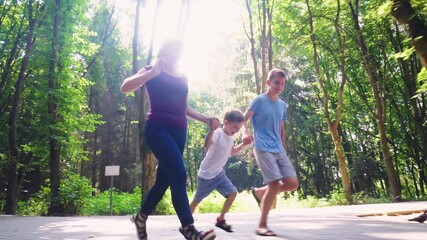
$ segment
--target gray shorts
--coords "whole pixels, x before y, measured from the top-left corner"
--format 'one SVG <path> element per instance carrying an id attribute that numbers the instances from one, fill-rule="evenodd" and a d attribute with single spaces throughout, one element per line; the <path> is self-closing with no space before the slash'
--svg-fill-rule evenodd
<path id="1" fill-rule="evenodd" d="M 259 150 L 254 148 L 255 158 L 260 169 L 265 183 L 268 183 L 273 181 L 282 179 L 288 177 L 296 177 L 296 172 L 292 164 L 285 153 L 272 153 L 264 151 Z"/>
<path id="2" fill-rule="evenodd" d="M 231 194 L 238 191 L 237 190 L 237 189 L 232 183 L 226 175 L 224 170 L 212 179 L 205 179 L 198 177 L 198 182 L 197 189 L 195 194 L 194 199 L 195 202 L 199 203 L 206 197 L 214 190 L 217 190 L 222 196 L 227 197 Z"/>

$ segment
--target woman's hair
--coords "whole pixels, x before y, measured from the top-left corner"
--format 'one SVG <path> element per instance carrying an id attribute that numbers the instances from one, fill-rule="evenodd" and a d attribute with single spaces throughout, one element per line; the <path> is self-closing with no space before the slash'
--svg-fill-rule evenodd
<path id="1" fill-rule="evenodd" d="M 267 80 L 270 80 L 276 77 L 283 78 L 283 77 L 286 78 L 286 75 L 283 70 L 276 68 L 271 69 L 268 73 Z"/>
<path id="2" fill-rule="evenodd" d="M 237 122 L 239 123 L 244 121 L 244 117 L 243 113 L 240 110 L 236 109 L 232 109 L 234 110 L 227 111 L 224 116 L 224 121 L 227 120 L 229 122 Z"/>
<path id="3" fill-rule="evenodd" d="M 172 37 L 171 37 L 164 39 L 159 48 L 159 51 L 169 48 L 171 46 L 179 46 L 181 49 L 183 46 L 183 41 L 181 39 Z"/>

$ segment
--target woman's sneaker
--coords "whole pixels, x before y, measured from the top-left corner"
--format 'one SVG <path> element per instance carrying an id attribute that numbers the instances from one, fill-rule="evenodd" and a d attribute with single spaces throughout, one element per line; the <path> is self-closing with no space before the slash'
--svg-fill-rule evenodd
<path id="1" fill-rule="evenodd" d="M 216 236 L 213 230 L 212 229 L 208 231 L 205 232 L 199 231 L 196 230 L 193 224 L 191 224 L 183 228 L 181 227 L 179 230 L 182 235 L 188 240 L 211 240 L 215 239 Z"/>

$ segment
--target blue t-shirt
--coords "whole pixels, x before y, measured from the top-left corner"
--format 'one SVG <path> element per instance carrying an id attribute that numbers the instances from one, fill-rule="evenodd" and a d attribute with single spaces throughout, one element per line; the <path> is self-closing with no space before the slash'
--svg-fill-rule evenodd
<path id="1" fill-rule="evenodd" d="M 271 100 L 266 94 L 261 94 L 256 97 L 251 103 L 248 109 L 253 111 L 252 122 L 254 130 L 254 148 L 259 150 L 264 151 L 275 153 L 284 153 L 285 151 L 282 144 L 281 131 L 281 123 L 287 119 L 287 104 L 283 100 L 279 99 L 276 101 Z"/>

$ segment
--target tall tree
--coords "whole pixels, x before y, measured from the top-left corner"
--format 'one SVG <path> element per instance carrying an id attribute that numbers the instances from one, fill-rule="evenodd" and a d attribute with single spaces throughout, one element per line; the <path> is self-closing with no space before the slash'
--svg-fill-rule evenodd
<path id="1" fill-rule="evenodd" d="M 247 37 L 250 43 L 251 49 L 251 54 L 254 71 L 256 89 L 256 93 L 259 94 L 265 92 L 265 80 L 266 80 L 268 71 L 273 67 L 273 38 L 272 34 L 273 22 L 273 13 L 274 1 L 264 0 L 258 0 L 255 4 L 250 0 L 246 0 L 246 8 L 248 12 L 249 22 L 249 32 L 245 29 Z M 259 39 L 259 43 L 257 44 L 255 39 Z M 256 30 L 254 26 L 259 26 Z M 261 76 L 259 76 L 259 71 L 261 71 Z M 257 21 L 253 20 L 257 18 Z"/>
<path id="2" fill-rule="evenodd" d="M 144 140 L 145 121 L 148 102 L 146 101 L 148 100 L 145 85 L 135 91 L 138 114 L 138 133 L 139 153 L 139 157 L 142 164 L 142 194 L 144 199 L 154 182 L 155 176 L 156 164 L 156 160 L 153 156 Z M 141 54 L 138 48 L 140 40 L 139 37 L 139 32 L 140 12 L 142 0 L 137 0 L 136 9 L 134 30 L 133 45 L 133 71 L 134 75 L 139 69 L 140 65 L 138 62 L 138 56 Z M 155 31 L 155 25 L 157 17 L 157 13 L 160 1 L 158 0 L 156 5 L 156 9 L 153 24 L 153 30 L 152 37 L 150 41 L 150 46 L 148 55 L 147 64 L 151 64 L 152 53 L 153 47 L 152 47 Z"/>
<path id="3" fill-rule="evenodd" d="M 260 78 L 259 75 L 258 65 L 256 49 L 256 45 L 254 29 L 253 15 L 251 7 L 251 2 L 253 1 L 247 0 L 246 1 L 246 7 L 248 12 L 249 18 L 249 34 L 245 28 L 246 34 L 248 38 L 250 43 L 250 47 L 251 57 L 253 65 L 255 82 L 256 88 L 256 93 L 258 94 L 262 93 L 262 85 L 263 79 Z"/>
<path id="4" fill-rule="evenodd" d="M 388 138 L 386 132 L 386 114 L 387 110 L 385 97 L 386 97 L 384 85 L 384 81 L 379 74 L 375 63 L 373 62 L 367 47 L 364 35 L 359 22 L 360 17 L 359 6 L 359 0 L 355 0 L 356 3 L 348 2 L 350 8 L 354 26 L 357 36 L 357 42 L 362 59 L 362 63 L 370 83 L 372 92 L 375 99 L 375 112 L 372 114 L 375 116 L 376 124 L 378 129 L 380 140 L 382 155 L 390 187 L 391 196 L 393 201 L 399 201 L 401 197 L 401 188 L 397 179 L 397 175 L 388 144 Z"/>
<path id="5" fill-rule="evenodd" d="M 330 90 L 327 89 L 323 75 L 321 72 L 319 61 L 319 56 L 317 46 L 318 45 L 314 27 L 313 14 L 310 7 L 309 0 L 305 0 L 309 16 L 310 33 L 313 49 L 313 61 L 316 74 L 323 96 L 323 110 L 335 148 L 335 150 L 341 175 L 342 184 L 347 202 L 351 204 L 353 202 L 352 197 L 352 192 L 346 159 L 342 142 L 341 137 L 338 131 L 341 122 L 343 107 L 343 102 L 345 85 L 347 81 L 347 76 L 345 68 L 345 55 L 342 37 L 341 34 L 341 27 L 339 21 L 340 20 L 341 4 L 339 0 L 337 0 L 336 10 L 337 12 L 335 18 L 333 19 L 333 23 L 336 33 L 336 39 L 338 44 L 339 56 L 339 66 L 341 73 L 341 82 L 338 91 L 338 98 L 336 106 L 335 120 L 330 111 L 330 103 L 331 99 L 329 93 Z"/>
<path id="6" fill-rule="evenodd" d="M 24 55 L 22 61 L 18 77 L 15 86 L 15 91 L 13 96 L 12 105 L 9 118 L 9 144 L 10 160 L 8 174 L 8 184 L 6 202 L 6 208 L 5 210 L 6 214 L 16 214 L 18 193 L 19 188 L 17 168 L 20 161 L 20 157 L 17 139 L 17 121 L 19 113 L 20 98 L 28 68 L 30 56 L 34 43 L 34 39 L 33 35 L 36 22 L 33 15 L 33 1 L 29 0 L 27 5 L 28 13 L 28 27 L 26 39 Z"/>
<path id="7" fill-rule="evenodd" d="M 58 121 L 58 100 L 55 93 L 57 88 L 58 66 L 58 53 L 60 48 L 59 37 L 61 12 L 61 0 L 55 0 L 54 6 L 53 25 L 53 29 L 51 41 L 51 52 L 48 76 L 49 87 L 48 98 L 48 108 L 50 131 L 49 148 L 50 146 L 50 176 L 51 202 L 49 208 L 49 215 L 63 214 L 63 207 L 61 204 L 59 193 L 60 179 L 60 159 L 61 149 L 58 137 L 58 133 L 55 127 Z"/>
<path id="8" fill-rule="evenodd" d="M 415 49 L 424 67 L 427 68 L 427 28 L 425 22 L 418 15 L 415 11 L 411 4 L 410 0 L 392 0 L 392 15 L 400 25 L 402 25 L 406 31 L 409 38 L 411 44 Z"/>

